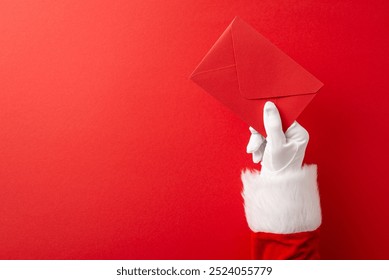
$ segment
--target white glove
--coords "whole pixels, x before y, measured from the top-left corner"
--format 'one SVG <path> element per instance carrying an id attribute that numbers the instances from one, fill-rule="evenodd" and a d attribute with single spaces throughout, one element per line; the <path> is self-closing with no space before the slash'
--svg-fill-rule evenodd
<path id="1" fill-rule="evenodd" d="M 264 109 L 264 124 L 267 135 L 266 139 L 254 129 L 250 127 L 251 135 L 247 148 L 247 152 L 252 154 L 254 163 L 257 163 L 262 160 L 262 169 L 261 173 L 270 175 L 283 173 L 292 170 L 297 170 L 301 169 L 306 149 L 309 139 L 309 134 L 302 126 L 295 122 L 288 128 L 285 134 L 283 133 L 281 119 L 278 111 L 274 103 L 270 102 L 266 102 Z"/>
<path id="2" fill-rule="evenodd" d="M 253 155 L 253 161 L 257 163 L 262 159 L 262 168 L 261 172 L 250 170 L 242 171 L 243 195 L 246 216 L 249 227 L 254 232 L 267 232 L 284 234 L 317 230 L 321 223 L 321 214 L 320 201 L 317 183 L 317 165 L 302 165 L 309 138 L 308 132 L 295 121 L 283 134 L 280 116 L 275 105 L 271 102 L 267 102 L 264 107 L 264 124 L 267 135 L 266 139 L 252 128 L 250 130 L 252 134 L 246 150 Z"/>

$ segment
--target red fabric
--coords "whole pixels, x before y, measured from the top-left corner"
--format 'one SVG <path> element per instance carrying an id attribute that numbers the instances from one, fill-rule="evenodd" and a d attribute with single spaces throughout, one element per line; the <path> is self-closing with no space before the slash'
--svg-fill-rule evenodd
<path id="1" fill-rule="evenodd" d="M 290 234 L 280 234 L 260 232 L 252 234 L 252 258 L 255 259 L 280 260 L 304 260 L 302 259 L 310 260 L 319 259 L 319 230 L 307 232 L 302 232 Z"/>

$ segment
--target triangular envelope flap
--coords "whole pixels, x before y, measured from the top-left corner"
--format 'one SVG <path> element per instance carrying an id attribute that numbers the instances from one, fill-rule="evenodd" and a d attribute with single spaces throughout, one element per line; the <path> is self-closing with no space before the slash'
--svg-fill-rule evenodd
<path id="1" fill-rule="evenodd" d="M 232 43 L 231 28 L 232 22 L 215 43 L 202 60 L 190 76 L 191 78 L 199 74 L 214 71 L 228 67 L 235 67 L 235 61 L 233 47 Z"/>
<path id="2" fill-rule="evenodd" d="M 243 97 L 249 99 L 270 98 L 313 93 L 317 92 L 323 85 L 319 80 L 301 66 L 240 18 L 236 17 L 231 25 L 232 39 L 234 48 L 234 52 L 240 91 Z"/>

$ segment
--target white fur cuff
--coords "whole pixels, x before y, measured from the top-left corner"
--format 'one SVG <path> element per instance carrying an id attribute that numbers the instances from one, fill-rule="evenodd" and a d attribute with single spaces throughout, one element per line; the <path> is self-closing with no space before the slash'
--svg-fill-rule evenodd
<path id="1" fill-rule="evenodd" d="M 253 232 L 292 233 L 316 230 L 321 225 L 321 214 L 320 201 L 317 184 L 317 165 L 304 165 L 301 170 L 291 171 L 274 176 L 262 174 L 258 171 L 251 171 L 247 170 L 243 171 L 241 177 L 243 184 L 243 192 L 244 204 L 247 221 L 250 228 Z"/>

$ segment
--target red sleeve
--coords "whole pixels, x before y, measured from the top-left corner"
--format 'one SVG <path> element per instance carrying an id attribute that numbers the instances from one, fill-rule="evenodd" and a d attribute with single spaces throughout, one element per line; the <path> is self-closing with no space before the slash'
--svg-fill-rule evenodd
<path id="1" fill-rule="evenodd" d="M 311 260 L 320 259 L 319 252 L 319 229 L 313 230 L 315 231 L 302 232 L 287 234 L 280 234 L 260 232 L 252 233 L 252 259 L 271 260 Z"/>
<path id="2" fill-rule="evenodd" d="M 273 176 L 268 175 L 257 172 L 246 171 L 242 173 L 243 191 L 244 204 L 246 217 L 249 226 L 252 232 L 252 258 L 257 259 L 287 260 L 296 259 L 319 259 L 319 228 L 321 224 L 321 214 L 320 199 L 317 181 L 317 169 L 316 165 L 304 165 L 301 169 L 291 170 L 287 172 Z"/>

